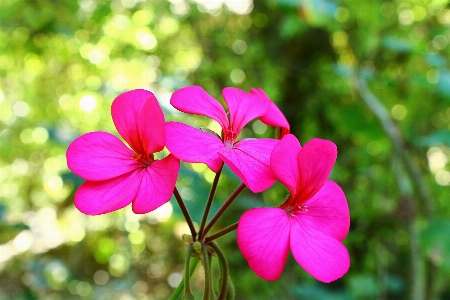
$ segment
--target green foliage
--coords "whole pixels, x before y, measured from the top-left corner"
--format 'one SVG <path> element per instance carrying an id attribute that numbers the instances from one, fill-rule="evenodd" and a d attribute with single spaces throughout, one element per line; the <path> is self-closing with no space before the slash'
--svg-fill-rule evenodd
<path id="1" fill-rule="evenodd" d="M 450 226 L 450 221 L 446 220 L 431 220 L 421 232 L 421 236 L 420 242 L 423 250 L 425 254 L 431 261 L 435 265 L 442 269 L 446 274 L 450 273 L 450 238 L 449 234 Z"/>
<path id="2" fill-rule="evenodd" d="M 216 125 L 203 118 L 189 119 L 169 106 L 169 96 L 176 88 L 191 84 L 200 85 L 219 100 L 222 87 L 234 86 L 247 90 L 251 87 L 262 87 L 282 110 L 290 122 L 292 131 L 303 144 L 313 137 L 327 138 L 335 142 L 339 150 L 338 160 L 331 176 L 345 190 L 351 213 L 351 230 L 345 242 L 353 262 L 347 275 L 330 285 L 315 282 L 290 257 L 280 280 L 266 283 L 251 271 L 237 248 L 233 233 L 218 240 L 230 264 L 230 273 L 237 299 L 328 299 L 419 298 L 414 283 L 418 278 L 429 299 L 449 299 L 450 209 L 450 105 L 449 36 L 450 14 L 447 1 L 349 1 L 303 0 L 253 1 L 253 5 L 236 7 L 229 0 L 214 8 L 210 1 L 115 0 L 45 1 L 4 0 L 0 2 L 0 299 L 167 299 L 183 271 L 184 246 L 180 236 L 188 231 L 175 201 L 157 212 L 142 216 L 133 216 L 129 208 L 104 216 L 86 217 L 74 208 L 73 195 L 82 180 L 68 171 L 64 155 L 68 144 L 82 133 L 98 130 L 116 132 L 110 116 L 110 103 L 119 93 L 136 87 L 154 91 L 165 111 L 166 119 L 188 122 L 193 126 L 216 130 Z M 362 100 L 353 80 L 355 73 L 362 76 L 400 130 L 409 161 L 417 167 L 423 184 L 430 193 L 434 211 L 428 213 L 417 183 L 396 161 L 395 147 L 372 110 Z M 177 185 L 195 221 L 199 222 L 214 174 L 203 165 L 182 165 Z M 258 206 L 275 206 L 283 201 L 287 191 L 278 183 L 272 189 L 256 196 L 245 190 L 210 233 L 238 220 L 244 210 Z M 224 170 L 211 212 L 215 212 L 239 182 L 229 169 Z M 261 137 L 273 136 L 274 131 L 254 122 L 243 135 Z M 196 294 L 202 289 L 202 272 L 194 272 L 192 288 Z M 414 188 L 407 196 L 399 187 L 398 182 Z M 420 264 L 418 274 L 414 274 L 415 262 Z"/>

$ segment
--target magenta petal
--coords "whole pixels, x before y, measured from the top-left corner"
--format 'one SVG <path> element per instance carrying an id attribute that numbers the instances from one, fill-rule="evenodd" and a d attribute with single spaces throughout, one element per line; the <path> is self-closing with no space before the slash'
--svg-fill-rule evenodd
<path id="1" fill-rule="evenodd" d="M 91 132 L 83 135 L 74 140 L 69 146 L 66 154 L 67 158 L 67 162 L 69 169 L 79 176 L 87 180 L 99 181 L 113 178 L 131 171 L 138 168 L 138 164 L 132 159 L 133 151 L 127 147 L 121 140 L 111 134 L 104 132 Z"/>
<path id="2" fill-rule="evenodd" d="M 290 248 L 295 259 L 300 265 L 303 268 L 316 279 L 323 282 L 328 283 L 342 277 L 348 271 L 350 264 L 350 260 L 348 252 L 344 245 L 339 241 L 303 223 L 303 218 L 290 218 L 291 225 L 290 238 Z"/>
<path id="3" fill-rule="evenodd" d="M 236 88 L 231 87 L 223 89 L 222 93 L 229 110 L 230 120 L 230 126 L 237 135 L 241 131 L 245 125 L 254 119 L 266 114 L 270 106 L 270 100 L 264 99 L 245 92 Z"/>
<path id="4" fill-rule="evenodd" d="M 295 198 L 299 201 L 307 200 L 320 190 L 327 180 L 336 160 L 337 154 L 337 149 L 335 144 L 331 141 L 315 138 L 306 143 L 301 150 L 298 157 L 298 163 L 300 174 L 300 179 L 297 186 L 297 191 Z"/>
<path id="5" fill-rule="evenodd" d="M 137 154 L 148 154 L 160 151 L 164 146 L 165 142 L 164 121 L 164 117 L 161 109 L 154 95 L 148 91 L 139 89 L 126 92 L 121 94 L 113 101 L 111 109 L 112 117 L 117 130 L 120 134 L 134 150 Z"/>
<path id="6" fill-rule="evenodd" d="M 282 272 L 289 252 L 289 220 L 287 214 L 283 209 L 275 208 L 256 208 L 248 211 L 243 214 L 239 221 L 237 231 L 237 243 L 244 257 L 247 261 L 251 269 L 260 277 L 266 280 L 274 280 L 278 279 Z"/>
<path id="7" fill-rule="evenodd" d="M 74 203 L 78 210 L 87 215 L 97 215 L 111 212 L 123 208 L 132 202 L 139 188 L 140 181 L 140 177 L 137 172 L 131 172 L 118 177 L 103 181 L 88 181 L 82 184 L 75 193 L 74 199 Z"/>
<path id="8" fill-rule="evenodd" d="M 261 88 L 257 89 L 258 90 L 251 88 L 250 91 L 253 95 L 260 97 L 264 99 L 270 100 L 271 104 L 269 110 L 264 115 L 259 118 L 265 124 L 270 126 L 281 127 L 283 130 L 283 135 L 288 134 L 290 130 L 290 126 L 285 116 L 277 106 L 267 95 Z"/>
<path id="9" fill-rule="evenodd" d="M 179 160 L 172 155 L 170 155 L 161 160 L 154 161 L 151 165 L 144 169 L 140 169 L 139 172 L 142 179 L 141 180 L 140 188 L 132 204 L 132 208 L 135 213 L 142 214 L 152 211 L 169 201 L 174 190 L 178 174 L 180 164 Z"/>
<path id="10" fill-rule="evenodd" d="M 344 193 L 337 183 L 328 180 L 323 187 L 311 198 L 302 204 L 306 206 L 307 211 L 298 211 L 298 217 L 304 225 L 324 233 L 340 241 L 344 240 L 348 233 L 350 224 L 350 218 L 348 206 Z"/>
<path id="11" fill-rule="evenodd" d="M 177 109 L 183 112 L 188 113 L 201 115 L 209 117 L 215 120 L 220 124 L 222 128 L 228 128 L 228 119 L 226 113 L 224 109 L 218 101 L 212 97 L 202 88 L 198 86 L 189 86 L 180 89 L 174 92 L 171 98 L 170 103 Z"/>
<path id="12" fill-rule="evenodd" d="M 291 194 L 294 195 L 297 193 L 297 186 L 300 180 L 300 176 L 298 164 L 298 156 L 300 152 L 301 148 L 300 144 L 296 137 L 292 134 L 288 134 L 281 139 L 274 148 L 271 157 L 271 161 L 270 165 L 273 173 L 277 180 L 287 187 Z"/>
<path id="13" fill-rule="evenodd" d="M 139 118 L 139 133 L 142 146 L 145 148 L 145 154 L 150 154 L 162 151 L 165 146 L 165 137 L 166 139 L 164 114 L 156 98 L 151 94 L 146 100 L 141 110 Z"/>
<path id="14" fill-rule="evenodd" d="M 274 184 L 275 178 L 269 166 L 270 164 L 270 156 L 275 145 L 279 141 L 272 139 L 244 139 L 235 144 L 233 149 L 223 148 L 219 153 L 220 156 L 230 168 L 247 186 L 250 190 L 256 193 L 266 190 Z"/>
<path id="15" fill-rule="evenodd" d="M 190 162 L 205 163 L 213 172 L 218 172 L 222 165 L 222 161 L 218 154 L 221 149 L 225 147 L 222 141 L 216 136 L 181 123 L 175 122 L 168 122 L 166 125 L 166 145 L 171 153 L 183 161 Z"/>

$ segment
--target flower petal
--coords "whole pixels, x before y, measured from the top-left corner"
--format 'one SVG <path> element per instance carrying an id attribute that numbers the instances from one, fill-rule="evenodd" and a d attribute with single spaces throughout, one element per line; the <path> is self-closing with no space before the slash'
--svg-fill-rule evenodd
<path id="1" fill-rule="evenodd" d="M 275 208 L 256 208 L 245 212 L 239 220 L 237 231 L 237 243 L 244 257 L 247 261 L 251 269 L 260 277 L 266 280 L 274 280 L 278 279 L 282 272 L 289 252 L 289 220 L 286 213 L 283 209 Z"/>
<path id="2" fill-rule="evenodd" d="M 152 211 L 169 201 L 173 192 L 176 182 L 180 165 L 179 159 L 172 155 L 170 155 L 161 160 L 154 161 L 151 165 L 144 169 L 140 169 L 139 172 L 142 179 L 141 180 L 140 188 L 132 204 L 132 208 L 135 213 L 142 214 Z"/>
<path id="3" fill-rule="evenodd" d="M 270 165 L 273 173 L 277 180 L 279 180 L 282 184 L 286 186 L 292 195 L 296 194 L 298 182 L 300 181 L 300 176 L 298 164 L 298 156 L 300 152 L 301 148 L 300 144 L 296 137 L 292 134 L 288 134 L 281 139 L 274 148 L 271 157 Z"/>
<path id="4" fill-rule="evenodd" d="M 151 92 L 141 89 L 137 89 L 123 93 L 116 97 L 112 104 L 111 111 L 113 120 L 117 130 L 137 154 L 149 154 L 161 151 L 164 147 L 165 142 L 164 121 L 164 115 L 155 97 Z"/>
<path id="5" fill-rule="evenodd" d="M 254 95 L 260 97 L 264 99 L 270 100 L 271 104 L 269 109 L 266 114 L 260 117 L 261 122 L 270 126 L 278 127 L 282 128 L 282 133 L 281 138 L 290 132 L 290 126 L 285 116 L 277 106 L 267 95 L 261 88 L 257 89 L 250 88 L 250 92 Z"/>
<path id="6" fill-rule="evenodd" d="M 197 162 L 205 163 L 213 172 L 218 172 L 222 165 L 222 161 L 218 154 L 221 149 L 225 147 L 222 141 L 216 136 L 181 123 L 175 122 L 168 122 L 166 125 L 166 131 L 167 135 L 166 140 L 167 147 L 171 153 L 183 161 L 188 162 Z"/>
<path id="7" fill-rule="evenodd" d="M 123 208 L 132 202 L 139 188 L 140 182 L 140 175 L 136 172 L 132 171 L 132 172 L 107 180 L 101 181 L 88 181 L 82 184 L 75 193 L 74 199 L 74 203 L 78 210 L 87 215 L 97 215 L 111 212 Z"/>
<path id="8" fill-rule="evenodd" d="M 304 201 L 310 198 L 320 190 L 327 180 L 336 160 L 337 154 L 337 149 L 335 144 L 331 141 L 315 138 L 306 143 L 301 150 L 298 157 L 298 163 L 300 175 L 300 179 L 297 185 L 297 192 L 294 198 L 299 202 Z"/>
<path id="9" fill-rule="evenodd" d="M 303 222 L 303 218 L 296 218 L 290 218 L 291 229 L 290 234 L 290 247 L 295 260 L 311 275 L 318 280 L 327 283 L 335 280 L 341 277 L 348 271 L 350 264 L 350 260 L 348 252 L 344 245 L 339 241 L 308 225 Z"/>
<path id="10" fill-rule="evenodd" d="M 212 97 L 202 88 L 198 86 L 189 86 L 180 89 L 174 92 L 171 98 L 170 103 L 177 109 L 183 112 L 188 113 L 201 115 L 209 117 L 215 120 L 220 124 L 222 128 L 228 128 L 228 119 L 225 111 L 221 104 L 217 100 Z"/>
<path id="11" fill-rule="evenodd" d="M 340 241 L 344 240 L 348 233 L 350 224 L 350 218 L 348 206 L 345 195 L 339 185 L 332 181 L 327 181 L 323 187 L 310 199 L 303 203 L 306 207 L 307 211 L 298 211 L 301 222 L 306 222 L 309 227 L 315 228 L 315 230 L 322 232 Z"/>
<path id="12" fill-rule="evenodd" d="M 278 141 L 274 139 L 264 138 L 266 139 L 244 139 L 235 144 L 233 149 L 226 148 L 222 148 L 219 154 L 222 159 L 230 168 L 247 186 L 253 192 L 257 193 L 267 189 L 274 184 L 275 178 L 269 166 L 270 164 L 270 156 L 275 145 Z"/>
<path id="13" fill-rule="evenodd" d="M 139 131 L 141 143 L 143 146 L 146 154 L 150 154 L 162 151 L 165 146 L 166 133 L 165 132 L 165 124 L 164 115 L 162 110 L 155 96 L 152 93 L 146 100 L 143 105 L 139 117 Z"/>
<path id="14" fill-rule="evenodd" d="M 121 140 L 111 134 L 104 132 L 91 132 L 83 135 L 74 140 L 69 146 L 66 153 L 68 167 L 77 175 L 87 180 L 99 181 L 113 178 L 131 171 L 139 167 L 137 163 L 132 159 L 133 151 L 127 147 Z"/>
<path id="15" fill-rule="evenodd" d="M 260 117 L 267 113 L 270 107 L 270 100 L 259 97 L 235 88 L 230 87 L 223 89 L 222 93 L 229 110 L 230 120 L 230 126 L 233 131 L 237 134 L 242 130 L 244 126 L 252 120 L 256 118 Z"/>

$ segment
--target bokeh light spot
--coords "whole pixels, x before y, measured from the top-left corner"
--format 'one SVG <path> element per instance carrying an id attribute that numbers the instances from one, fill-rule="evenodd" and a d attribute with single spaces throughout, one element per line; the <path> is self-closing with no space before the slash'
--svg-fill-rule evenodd
<path id="1" fill-rule="evenodd" d="M 439 82 L 440 76 L 439 70 L 433 69 L 431 69 L 427 71 L 426 76 L 428 82 L 432 84 L 435 84 Z"/>
<path id="2" fill-rule="evenodd" d="M 427 151 L 428 163 L 431 172 L 435 174 L 439 171 L 445 168 L 445 167 L 449 160 L 445 153 L 439 148 L 437 147 L 432 147 Z"/>
<path id="3" fill-rule="evenodd" d="M 93 112 L 96 109 L 97 105 L 97 99 L 95 96 L 91 95 L 85 95 L 81 97 L 79 101 L 79 106 L 82 111 L 89 113 Z"/>
<path id="4" fill-rule="evenodd" d="M 398 16 L 399 23 L 402 25 L 410 25 L 413 23 L 414 19 L 413 11 L 410 9 L 405 9 L 400 12 Z"/>
<path id="5" fill-rule="evenodd" d="M 174 272 L 169 275 L 167 279 L 168 284 L 173 288 L 176 288 L 180 283 L 183 278 L 183 277 L 180 273 L 176 272 Z"/>
<path id="6" fill-rule="evenodd" d="M 375 141 L 372 141 L 368 143 L 367 147 L 367 151 L 370 155 L 374 156 L 378 155 L 381 151 L 381 146 L 379 142 Z"/>
<path id="7" fill-rule="evenodd" d="M 247 43 L 245 41 L 241 40 L 237 40 L 233 43 L 232 47 L 233 51 L 237 54 L 242 54 L 246 52 L 247 48 Z"/>
<path id="8" fill-rule="evenodd" d="M 344 7 L 338 7 L 335 11 L 335 12 L 334 16 L 337 21 L 343 23 L 347 21 L 349 19 L 350 15 L 349 10 Z"/>
<path id="9" fill-rule="evenodd" d="M 97 270 L 99 271 L 96 271 L 93 277 L 94 281 L 97 285 L 104 285 L 108 282 L 109 278 L 109 274 L 106 271 L 102 270 Z"/>
<path id="10" fill-rule="evenodd" d="M 333 47 L 338 48 L 336 49 L 341 49 L 346 47 L 348 42 L 348 36 L 344 31 L 340 30 L 338 30 L 332 34 L 332 43 Z"/>
<path id="11" fill-rule="evenodd" d="M 13 243 L 13 245 L 16 251 L 20 253 L 27 251 L 31 246 L 32 245 L 34 240 L 33 235 L 29 230 L 25 230 L 21 232 L 14 238 Z"/>
<path id="12" fill-rule="evenodd" d="M 153 19 L 154 16 L 152 12 L 148 10 L 141 10 L 137 11 L 133 14 L 132 19 L 133 23 L 139 26 L 144 26 L 150 24 Z"/>
<path id="13" fill-rule="evenodd" d="M 168 221 L 172 215 L 173 211 L 172 203 L 168 202 L 167 202 L 155 210 L 147 214 L 147 217 L 155 223 L 164 222 Z"/>
<path id="14" fill-rule="evenodd" d="M 119 30 L 124 30 L 128 28 L 130 24 L 130 21 L 128 17 L 123 15 L 115 15 L 113 18 L 112 23 L 115 28 Z"/>
<path id="15" fill-rule="evenodd" d="M 26 175 L 29 171 L 29 166 L 28 162 L 23 159 L 19 158 L 16 158 L 11 165 L 12 169 L 13 172 L 19 175 Z"/>
<path id="16" fill-rule="evenodd" d="M 394 119 L 399 120 L 403 120 L 405 117 L 407 113 L 406 107 L 400 104 L 397 104 L 396 106 L 395 104 L 391 110 L 391 113 Z"/>
<path id="17" fill-rule="evenodd" d="M 14 114 L 19 117 L 24 117 L 29 113 L 30 109 L 29 105 L 25 102 L 21 101 L 14 103 L 13 108 Z"/>
<path id="18" fill-rule="evenodd" d="M 253 130 L 256 134 L 264 134 L 266 131 L 268 127 L 267 125 L 263 123 L 259 120 L 256 120 L 253 124 L 252 126 Z"/>
<path id="19" fill-rule="evenodd" d="M 245 74 L 243 70 L 239 69 L 235 69 L 231 71 L 230 76 L 231 80 L 236 84 L 239 84 L 243 82 L 245 78 Z"/>
<path id="20" fill-rule="evenodd" d="M 38 144 L 42 144 L 46 142 L 48 140 L 49 136 L 49 134 L 46 128 L 40 127 L 36 127 L 32 132 L 32 138 L 34 142 Z"/>

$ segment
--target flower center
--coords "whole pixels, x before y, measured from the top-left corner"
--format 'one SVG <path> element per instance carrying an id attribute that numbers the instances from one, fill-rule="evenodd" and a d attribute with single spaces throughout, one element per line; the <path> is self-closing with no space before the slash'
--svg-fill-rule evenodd
<path id="1" fill-rule="evenodd" d="M 283 208 L 287 213 L 288 215 L 293 216 L 294 216 L 296 212 L 301 211 L 306 212 L 308 211 L 308 207 L 307 206 L 302 204 L 296 203 L 295 199 L 290 195 L 288 195 L 285 200 L 279 207 Z"/>
<path id="2" fill-rule="evenodd" d="M 154 161 L 154 157 L 153 154 L 148 155 L 142 154 L 138 154 L 134 153 L 132 156 L 133 160 L 134 160 L 141 165 L 141 168 L 146 168 Z"/>
<path id="3" fill-rule="evenodd" d="M 306 212 L 308 211 L 308 209 L 306 205 L 296 204 L 286 207 L 282 207 L 284 208 L 288 215 L 293 216 L 294 216 L 295 212 L 301 211 Z"/>
<path id="4" fill-rule="evenodd" d="M 224 136 L 223 140 L 226 147 L 231 149 L 233 147 L 236 137 L 237 139 L 238 134 L 234 131 L 231 129 L 226 129 L 228 130 L 224 131 Z"/>
<path id="5" fill-rule="evenodd" d="M 223 143 L 226 145 L 224 146 L 230 149 L 233 148 L 234 142 L 236 139 L 238 135 L 237 132 L 236 132 L 231 129 L 227 129 L 225 132 L 224 130 Z"/>

